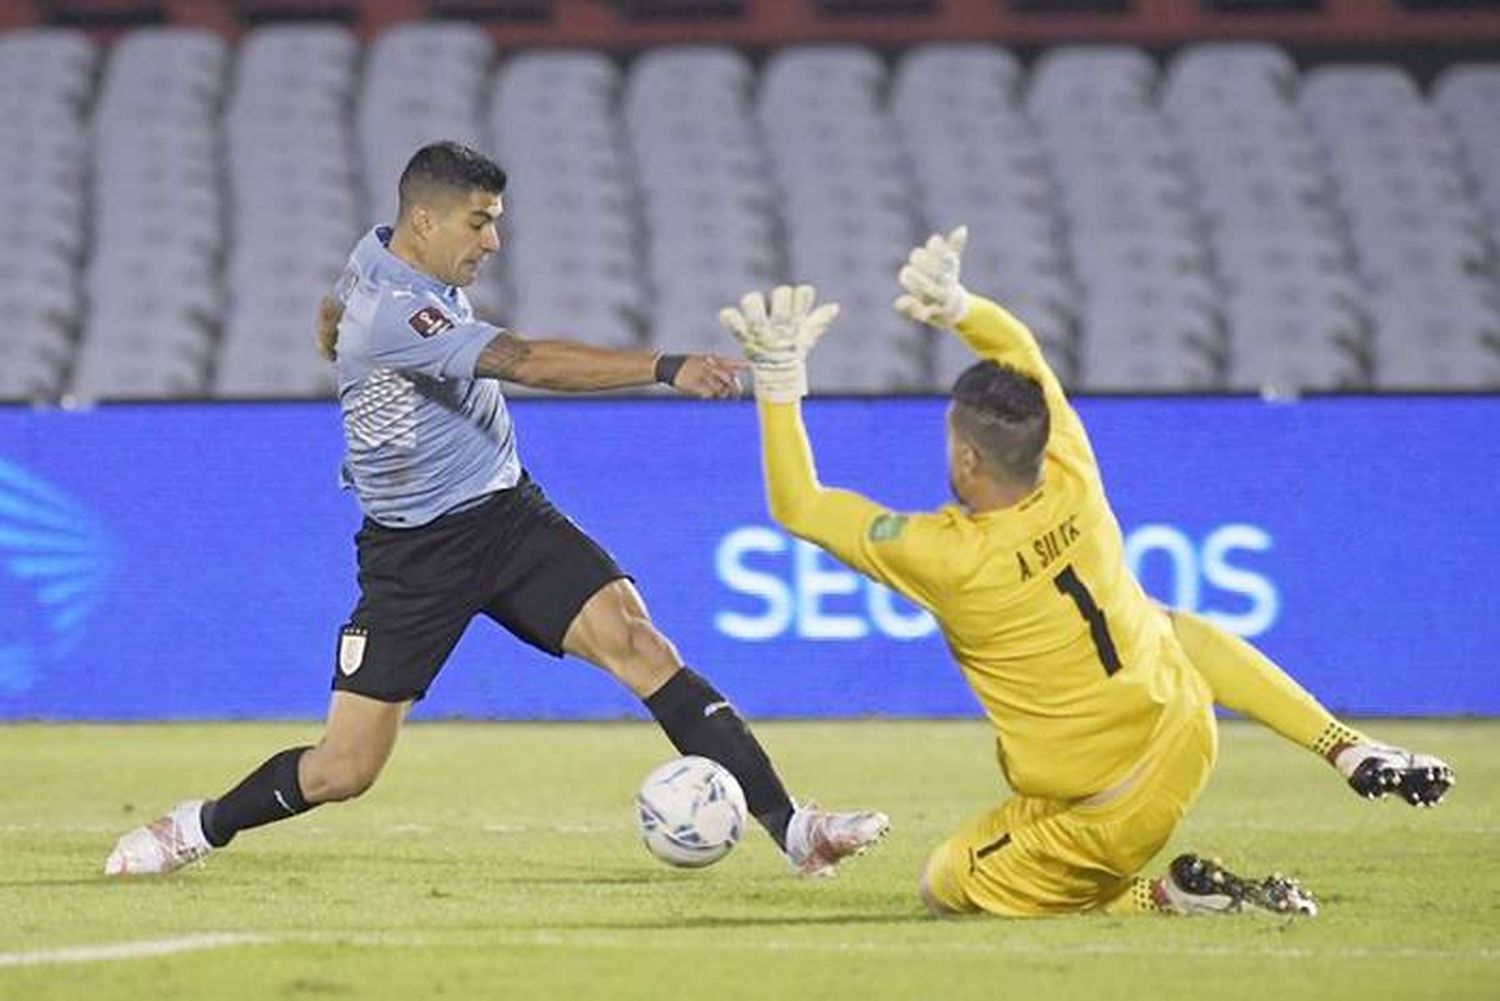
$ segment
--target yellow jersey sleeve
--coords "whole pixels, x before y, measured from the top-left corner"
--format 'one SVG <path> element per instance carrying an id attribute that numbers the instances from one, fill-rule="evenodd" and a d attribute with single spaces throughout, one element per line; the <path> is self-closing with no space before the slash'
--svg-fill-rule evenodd
<path id="1" fill-rule="evenodd" d="M 1096 460 L 1082 422 L 1068 401 L 1060 382 L 1048 363 L 1034 335 L 1018 318 L 992 300 L 970 293 L 968 299 L 968 311 L 954 332 L 981 358 L 1012 367 L 1038 380 L 1043 389 L 1051 421 L 1051 434 L 1048 451 L 1077 460 L 1091 467 L 1096 467 Z"/>
<path id="2" fill-rule="evenodd" d="M 819 482 L 798 403 L 776 404 L 761 402 L 758 407 L 762 432 L 763 464 L 769 507 L 775 521 L 792 534 L 823 548 L 854 569 L 890 587 L 925 608 L 935 611 L 939 582 L 952 576 L 964 550 L 956 538 L 961 528 L 950 512 L 903 514 L 891 510 L 853 491 L 823 487 Z"/>

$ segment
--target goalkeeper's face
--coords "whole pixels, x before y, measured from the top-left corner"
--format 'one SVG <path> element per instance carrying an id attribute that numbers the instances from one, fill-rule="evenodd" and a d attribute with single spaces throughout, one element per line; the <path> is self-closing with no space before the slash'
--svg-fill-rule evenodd
<path id="1" fill-rule="evenodd" d="M 500 247 L 499 221 L 503 211 L 503 200 L 500 194 L 473 188 L 464 198 L 454 198 L 434 207 L 427 228 L 425 254 L 426 262 L 434 277 L 452 286 L 468 286 L 476 279 L 480 265 Z"/>

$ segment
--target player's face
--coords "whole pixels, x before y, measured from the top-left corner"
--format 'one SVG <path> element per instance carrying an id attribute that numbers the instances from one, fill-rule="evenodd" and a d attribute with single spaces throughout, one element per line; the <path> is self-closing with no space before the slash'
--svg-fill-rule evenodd
<path id="1" fill-rule="evenodd" d="M 442 213 L 430 241 L 430 260 L 435 269 L 442 271 L 434 276 L 452 286 L 469 286 L 476 278 L 481 264 L 500 247 L 499 220 L 503 212 L 503 200 L 500 194 L 475 189 L 463 200 L 456 202 Z"/>

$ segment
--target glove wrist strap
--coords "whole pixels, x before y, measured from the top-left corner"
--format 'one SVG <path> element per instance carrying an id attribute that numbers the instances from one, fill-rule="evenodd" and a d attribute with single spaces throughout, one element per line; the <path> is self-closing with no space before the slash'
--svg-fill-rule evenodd
<path id="1" fill-rule="evenodd" d="M 772 403 L 785 403 L 796 402 L 807 394 L 807 382 L 805 365 L 799 362 L 794 364 L 785 364 L 774 367 L 762 366 L 754 369 L 756 399 Z"/>

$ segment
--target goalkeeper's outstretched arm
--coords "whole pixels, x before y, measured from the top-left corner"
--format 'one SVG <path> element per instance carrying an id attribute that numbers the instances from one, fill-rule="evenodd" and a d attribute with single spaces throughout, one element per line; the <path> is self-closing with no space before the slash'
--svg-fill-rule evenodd
<path id="1" fill-rule="evenodd" d="M 933 547 L 881 546 L 883 525 L 903 526 L 907 519 L 853 491 L 824 487 L 818 480 L 812 451 L 802 420 L 800 400 L 806 391 L 806 355 L 838 312 L 833 304 L 814 309 L 815 290 L 807 286 L 774 289 L 769 307 L 760 292 L 744 296 L 739 307 L 722 310 L 720 320 L 740 342 L 752 364 L 762 440 L 763 471 L 769 510 L 774 520 L 790 533 L 825 549 L 861 573 L 888 584 L 927 607 L 932 607 L 932 561 L 926 555 Z"/>
<path id="2" fill-rule="evenodd" d="M 889 510 L 854 491 L 825 487 L 819 482 L 799 403 L 774 403 L 762 401 L 757 405 L 762 441 L 762 467 L 769 511 L 774 521 L 791 534 L 821 547 L 868 575 L 872 570 L 859 564 L 860 544 L 871 524 Z"/>

